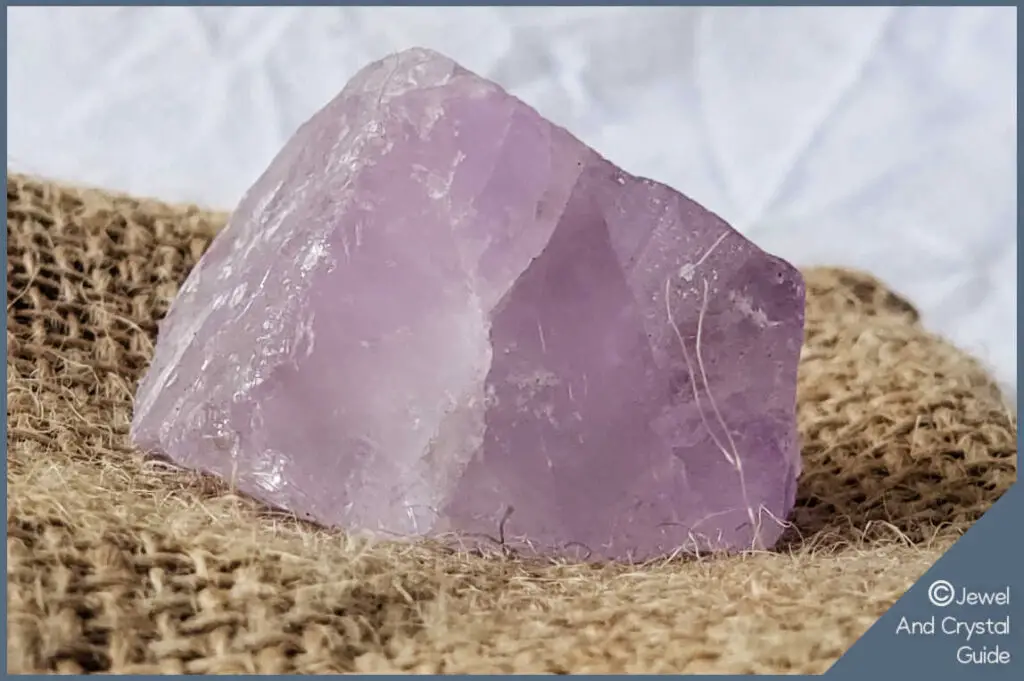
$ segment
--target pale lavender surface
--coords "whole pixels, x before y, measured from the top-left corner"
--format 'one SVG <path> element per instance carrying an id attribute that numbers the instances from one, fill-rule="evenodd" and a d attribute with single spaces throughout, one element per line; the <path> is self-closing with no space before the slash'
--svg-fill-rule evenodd
<path id="1" fill-rule="evenodd" d="M 413 49 L 362 69 L 341 94 L 298 131 L 251 190 L 188 279 L 161 328 L 153 365 L 139 387 L 132 436 L 139 446 L 181 464 L 229 478 L 243 492 L 317 522 L 384 536 L 496 535 L 503 517 L 505 537 L 545 552 L 639 559 L 689 545 L 740 548 L 773 544 L 792 505 L 799 461 L 795 424 L 796 367 L 803 335 L 803 281 L 794 267 L 761 251 L 718 218 L 668 187 L 627 175 L 514 97 L 435 53 Z"/>

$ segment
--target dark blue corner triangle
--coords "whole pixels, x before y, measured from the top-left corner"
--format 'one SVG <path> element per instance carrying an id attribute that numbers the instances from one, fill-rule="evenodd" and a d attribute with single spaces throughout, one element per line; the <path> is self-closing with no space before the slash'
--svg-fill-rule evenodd
<path id="1" fill-rule="evenodd" d="M 852 680 L 918 678 L 940 681 L 951 679 L 970 681 L 1024 679 L 1024 489 L 1017 483 L 927 571 L 826 673 L 836 678 Z"/>

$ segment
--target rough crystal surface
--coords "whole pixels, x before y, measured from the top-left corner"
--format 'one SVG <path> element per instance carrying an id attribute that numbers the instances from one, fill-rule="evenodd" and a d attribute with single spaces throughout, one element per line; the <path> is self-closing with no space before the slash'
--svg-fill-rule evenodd
<path id="1" fill-rule="evenodd" d="M 795 422 L 796 369 L 803 335 L 804 285 L 796 268 L 765 253 L 710 212 L 669 187 L 627 174 L 496 85 L 429 51 L 415 48 L 370 65 L 295 134 L 239 204 L 229 223 L 188 278 L 162 325 L 152 365 L 139 387 L 131 436 L 140 447 L 183 466 L 225 477 L 247 494 L 316 522 L 387 537 L 452 535 L 470 543 L 495 538 L 548 553 L 637 560 L 682 548 L 743 548 L 772 546 L 793 503 L 799 464 Z"/>

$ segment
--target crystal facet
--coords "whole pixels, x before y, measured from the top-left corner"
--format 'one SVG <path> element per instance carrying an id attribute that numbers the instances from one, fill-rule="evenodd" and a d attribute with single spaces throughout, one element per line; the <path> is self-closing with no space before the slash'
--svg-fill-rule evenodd
<path id="1" fill-rule="evenodd" d="M 138 390 L 132 437 L 141 448 L 177 463 L 229 479 L 241 491 L 308 520 L 380 536 L 497 537 L 553 555 L 584 551 L 595 558 L 640 559 L 687 547 L 738 549 L 772 546 L 793 503 L 799 464 L 795 419 L 796 370 L 803 334 L 804 283 L 796 268 L 758 248 L 716 216 L 667 186 L 627 174 L 503 89 L 429 50 L 413 49 L 369 65 L 294 135 L 248 193 L 184 284 L 161 327 L 153 363 Z"/>

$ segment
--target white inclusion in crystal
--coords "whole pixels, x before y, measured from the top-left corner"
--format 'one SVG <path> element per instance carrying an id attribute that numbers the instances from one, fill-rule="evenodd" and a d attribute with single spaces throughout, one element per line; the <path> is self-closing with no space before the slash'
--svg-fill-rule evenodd
<path id="1" fill-rule="evenodd" d="M 378 121 L 372 120 L 367 122 L 356 131 L 346 127 L 344 134 L 337 139 L 328 156 L 328 162 L 326 170 L 327 175 L 337 173 L 347 181 L 362 167 L 373 164 L 371 160 L 365 154 L 369 141 L 378 137 L 382 131 Z"/>
<path id="2" fill-rule="evenodd" d="M 316 265 L 326 257 L 327 251 L 325 244 L 322 240 L 311 241 L 304 257 L 300 268 L 303 276 L 308 275 Z"/>
<path id="3" fill-rule="evenodd" d="M 233 291 L 230 298 L 230 303 L 232 307 L 239 305 L 245 298 L 247 291 L 247 287 L 244 282 L 237 285 Z"/>
<path id="4" fill-rule="evenodd" d="M 679 270 L 679 277 L 688 282 L 692 281 L 697 268 L 701 267 L 729 234 L 727 231 L 720 235 L 718 239 L 709 247 L 696 263 L 684 263 Z"/>
<path id="5" fill-rule="evenodd" d="M 418 122 L 418 134 L 421 139 L 427 139 L 436 123 L 443 118 L 445 114 L 445 110 L 443 106 L 440 102 L 435 102 L 426 106 L 422 113 L 422 117 Z"/>
<path id="6" fill-rule="evenodd" d="M 491 367 L 492 351 L 489 339 L 489 325 L 481 310 L 475 309 L 455 324 L 462 327 L 461 332 L 452 336 L 461 340 L 450 347 L 451 359 L 439 361 L 438 385 L 450 397 L 441 404 L 433 402 L 410 405 L 409 411 L 417 415 L 417 425 L 406 432 L 402 449 L 413 457 L 404 468 L 405 474 L 393 485 L 403 490 L 407 508 L 411 514 L 403 513 L 391 519 L 398 527 L 388 527 L 387 530 L 404 534 L 425 532 L 436 528 L 438 510 L 450 496 L 470 460 L 483 444 L 486 425 L 484 420 L 488 405 L 485 392 L 486 379 Z"/>
<path id="7" fill-rule="evenodd" d="M 296 354 L 306 357 L 311 356 L 315 347 L 314 319 L 315 315 L 312 311 L 308 311 L 305 316 L 296 326 L 296 336 L 294 342 L 294 346 Z"/>
<path id="8" fill-rule="evenodd" d="M 440 200 L 449 197 L 458 167 L 466 157 L 464 153 L 460 151 L 455 154 L 450 169 L 444 174 L 429 170 L 425 166 L 418 164 L 412 165 L 412 177 L 424 186 L 429 197 L 433 200 Z"/>
<path id="9" fill-rule="evenodd" d="M 268 466 L 263 470 L 258 470 L 254 472 L 255 483 L 269 492 L 276 492 L 282 489 L 284 484 L 284 469 L 286 465 L 286 458 L 282 453 L 270 450 L 263 453 L 262 459 Z"/>
<path id="10" fill-rule="evenodd" d="M 280 180 L 272 190 L 264 194 L 253 209 L 252 214 L 252 219 L 258 224 L 262 225 L 265 221 L 267 208 L 277 199 L 284 184 L 283 180 Z"/>
<path id="11" fill-rule="evenodd" d="M 779 325 L 775 322 L 769 320 L 765 312 L 760 308 L 755 306 L 752 298 L 732 290 L 729 294 L 729 299 L 740 313 L 751 320 L 758 326 L 762 328 Z"/>

